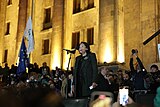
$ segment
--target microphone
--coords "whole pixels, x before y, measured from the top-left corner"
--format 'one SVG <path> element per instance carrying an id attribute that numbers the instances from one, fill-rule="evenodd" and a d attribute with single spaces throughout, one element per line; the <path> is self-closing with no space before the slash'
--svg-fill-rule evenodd
<path id="1" fill-rule="evenodd" d="M 62 49 L 68 52 L 67 53 L 67 54 L 72 53 L 70 54 L 75 54 L 76 50 L 77 49 L 70 50 L 66 49 Z"/>

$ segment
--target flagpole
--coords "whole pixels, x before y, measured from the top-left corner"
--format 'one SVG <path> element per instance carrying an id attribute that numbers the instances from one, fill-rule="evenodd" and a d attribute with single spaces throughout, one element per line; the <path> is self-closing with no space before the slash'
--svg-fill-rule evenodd
<path id="1" fill-rule="evenodd" d="M 31 19 L 33 20 L 34 7 L 34 0 L 32 0 L 32 4 L 31 11 Z"/>
<path id="2" fill-rule="evenodd" d="M 34 9 L 34 0 L 32 0 L 31 10 L 31 14 L 32 26 L 32 30 L 33 28 L 33 21 Z M 31 63 L 32 61 L 32 54 L 30 52 L 29 57 Z"/>

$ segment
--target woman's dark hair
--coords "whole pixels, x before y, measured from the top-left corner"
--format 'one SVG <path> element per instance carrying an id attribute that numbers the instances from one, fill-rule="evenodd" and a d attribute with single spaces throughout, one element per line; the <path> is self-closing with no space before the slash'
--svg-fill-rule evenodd
<path id="1" fill-rule="evenodd" d="M 156 68 L 158 71 L 158 66 L 155 64 L 154 64 L 149 68 Z"/>
<path id="2" fill-rule="evenodd" d="M 85 51 L 88 53 L 90 53 L 90 47 L 88 43 L 86 42 L 81 42 L 78 47 L 77 49 L 79 49 L 80 45 L 83 44 L 85 45 L 88 50 Z"/>

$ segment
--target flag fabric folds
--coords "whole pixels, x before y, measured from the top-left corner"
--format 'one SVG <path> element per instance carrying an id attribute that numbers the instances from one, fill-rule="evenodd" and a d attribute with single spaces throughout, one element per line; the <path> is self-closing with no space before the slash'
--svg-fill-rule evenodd
<path id="1" fill-rule="evenodd" d="M 24 33 L 24 37 L 26 37 L 28 41 L 27 52 L 27 54 L 31 54 L 29 53 L 34 50 L 34 39 L 33 34 L 32 30 L 33 32 L 32 25 L 32 21 L 30 16 L 29 19 L 28 19 Z"/>
<path id="2" fill-rule="evenodd" d="M 17 71 L 17 75 L 19 75 L 19 76 L 24 73 L 26 72 L 26 67 L 28 66 L 29 62 L 29 58 L 27 54 L 27 51 L 26 46 L 24 40 L 24 38 L 22 38 L 22 41 L 19 53 L 19 61 Z"/>

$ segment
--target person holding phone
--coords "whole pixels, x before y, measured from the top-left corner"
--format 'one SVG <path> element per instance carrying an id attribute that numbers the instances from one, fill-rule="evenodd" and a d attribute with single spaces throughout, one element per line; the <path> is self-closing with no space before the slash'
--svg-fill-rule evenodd
<path id="1" fill-rule="evenodd" d="M 146 89 L 144 83 L 144 81 L 145 83 L 144 78 L 147 73 L 147 72 L 142 62 L 138 56 L 138 50 L 132 49 L 132 52 L 129 65 L 130 65 L 131 74 L 133 83 L 133 86 L 134 90 L 145 90 Z M 137 62 L 135 68 L 133 62 L 134 58 L 136 62 Z"/>
<path id="2" fill-rule="evenodd" d="M 130 92 L 128 92 L 129 90 L 124 87 L 121 89 L 119 89 L 119 93 L 117 98 L 117 102 L 114 102 L 112 106 L 113 107 L 128 107 L 128 105 L 136 104 L 133 100 L 129 95 L 128 93 Z"/>
<path id="3" fill-rule="evenodd" d="M 73 84 L 72 89 L 76 98 L 80 98 L 89 97 L 92 91 L 92 89 L 96 87 L 97 85 L 95 81 L 96 81 L 96 76 L 97 78 L 98 72 L 97 61 L 95 53 L 93 53 L 90 51 L 90 47 L 88 43 L 84 42 L 81 42 L 79 45 L 78 50 L 80 54 L 80 55 L 76 57 L 76 58 L 73 74 Z"/>
<path id="4" fill-rule="evenodd" d="M 129 96 L 129 90 L 126 88 L 121 88 L 123 89 L 119 89 L 120 103 L 120 105 L 124 106 L 127 105 L 129 97 L 128 94 Z"/>

